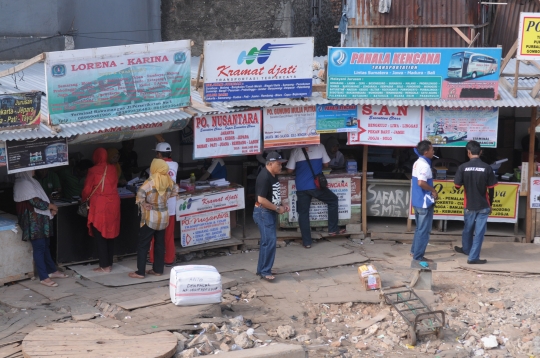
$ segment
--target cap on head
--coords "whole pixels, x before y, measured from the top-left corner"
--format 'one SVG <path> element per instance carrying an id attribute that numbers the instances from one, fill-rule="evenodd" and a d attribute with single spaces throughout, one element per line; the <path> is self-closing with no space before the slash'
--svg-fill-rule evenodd
<path id="1" fill-rule="evenodd" d="M 160 152 L 172 152 L 170 144 L 165 142 L 161 142 L 156 145 L 155 151 Z"/>
<path id="2" fill-rule="evenodd" d="M 279 153 L 274 151 L 275 152 L 271 152 L 267 155 L 266 160 L 268 162 L 272 162 L 276 161 L 282 163 L 288 162 L 287 161 L 287 160 L 282 158 L 280 154 Z"/>

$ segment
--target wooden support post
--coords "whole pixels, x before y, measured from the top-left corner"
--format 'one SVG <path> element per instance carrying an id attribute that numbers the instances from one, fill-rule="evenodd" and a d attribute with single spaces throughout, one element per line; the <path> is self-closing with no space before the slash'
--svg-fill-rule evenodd
<path id="1" fill-rule="evenodd" d="M 471 40 L 458 28 L 456 27 L 452 27 L 455 32 L 469 45 L 471 44 Z"/>
<path id="2" fill-rule="evenodd" d="M 516 41 L 507 54 L 503 60 L 502 65 L 501 63 L 500 73 L 503 73 L 503 71 L 508 63 L 512 57 L 516 52 L 517 51 L 518 43 L 519 40 L 516 40 Z"/>
<path id="3" fill-rule="evenodd" d="M 513 97 L 516 98 L 517 98 L 517 94 L 519 77 L 519 69 L 520 61 L 518 60 L 516 60 L 516 66 L 514 76 L 514 82 L 512 92 Z"/>
<path id="4" fill-rule="evenodd" d="M 202 69 L 204 57 L 204 53 L 202 53 L 200 57 L 199 62 L 197 74 L 195 89 L 198 90 L 200 82 L 200 77 Z"/>
<path id="5" fill-rule="evenodd" d="M 531 181 L 530 180 L 534 173 L 534 160 L 535 148 L 537 111 L 537 107 L 533 107 L 532 110 L 529 131 L 530 141 L 529 145 L 528 166 L 528 174 L 527 180 Z M 530 188 L 527 196 L 526 219 L 526 242 L 531 244 L 535 230 L 532 227 L 532 216 L 536 214 L 536 209 L 531 209 L 530 206 Z"/>
<path id="6" fill-rule="evenodd" d="M 2 71 L 0 71 L 0 77 L 4 77 L 25 69 L 33 65 L 34 64 L 39 62 L 45 60 L 46 54 L 42 53 L 38 55 L 15 66 Z"/>
<path id="7" fill-rule="evenodd" d="M 410 28 L 408 26 L 405 30 L 405 46 L 403 47 L 408 47 L 408 41 Z"/>
<path id="8" fill-rule="evenodd" d="M 361 210 L 362 214 L 362 230 L 364 235 L 367 235 L 367 202 L 366 204 L 367 196 L 367 172 L 368 150 L 368 145 L 364 145 L 363 148 L 362 172 L 362 196 L 361 200 L 362 204 Z"/>

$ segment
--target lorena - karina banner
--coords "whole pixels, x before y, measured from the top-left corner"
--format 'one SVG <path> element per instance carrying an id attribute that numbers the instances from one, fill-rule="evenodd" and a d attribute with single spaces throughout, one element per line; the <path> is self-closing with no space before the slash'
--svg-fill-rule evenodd
<path id="1" fill-rule="evenodd" d="M 286 38 L 208 41 L 204 41 L 204 101 L 234 101 L 260 99 L 310 97 L 312 92 L 312 68 L 314 49 L 314 37 L 306 37 L 302 38 Z"/>
<path id="2" fill-rule="evenodd" d="M 176 41 L 53 52 L 47 53 L 45 64 L 46 69 L 47 97 L 50 121 L 54 125 L 112 117 L 136 113 L 156 111 L 187 106 L 190 101 L 191 49 L 189 40 Z"/>
<path id="3" fill-rule="evenodd" d="M 497 99 L 499 72 L 502 48 L 339 48 L 329 47 L 327 99 Z"/>
<path id="4" fill-rule="evenodd" d="M 40 125 L 41 107 L 41 92 L 30 92 L 28 93 L 0 94 L 0 129 L 10 129 L 16 127 L 31 127 Z"/>
<path id="5" fill-rule="evenodd" d="M 193 159 L 199 159 L 218 157 L 240 155 L 252 155 L 261 153 L 261 130 L 262 114 L 261 110 L 257 108 L 239 112 L 233 112 L 202 116 L 194 118 L 194 142 Z"/>
<path id="6" fill-rule="evenodd" d="M 455 188 L 453 181 L 439 180 L 434 180 L 434 188 L 438 193 L 438 198 L 435 204 L 434 212 L 433 216 L 434 220 L 464 220 L 464 187 L 459 188 Z M 488 222 L 504 222 L 515 223 L 518 219 L 518 213 L 519 183 L 500 183 L 495 186 L 494 200 L 492 204 L 492 212 L 488 218 Z M 414 219 L 414 210 L 410 203 L 409 216 L 410 219 Z"/>
<path id="7" fill-rule="evenodd" d="M 10 141 L 6 141 L 7 163 L 7 168 L 8 174 L 11 174 L 26 171 L 59 166 L 68 165 L 68 149 L 67 140 L 64 138 L 52 137 L 54 138 L 44 138 L 24 140 Z"/>
<path id="8" fill-rule="evenodd" d="M 316 145 L 320 143 L 320 136 L 316 131 L 316 106 L 274 106 L 276 107 L 264 108 L 264 149 L 277 148 L 290 148 L 302 146 Z"/>

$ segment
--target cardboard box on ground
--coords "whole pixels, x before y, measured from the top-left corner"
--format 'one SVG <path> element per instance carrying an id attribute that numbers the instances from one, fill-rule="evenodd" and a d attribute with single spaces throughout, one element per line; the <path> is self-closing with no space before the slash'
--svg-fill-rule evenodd
<path id="1" fill-rule="evenodd" d="M 367 290 L 376 290 L 381 288 L 381 279 L 374 265 L 363 265 L 358 268 L 358 273 L 363 286 Z"/>

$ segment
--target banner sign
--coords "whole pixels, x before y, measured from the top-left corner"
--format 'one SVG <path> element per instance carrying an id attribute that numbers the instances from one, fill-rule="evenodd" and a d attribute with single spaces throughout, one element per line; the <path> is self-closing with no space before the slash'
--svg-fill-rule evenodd
<path id="1" fill-rule="evenodd" d="M 328 178 L 328 187 L 332 192 L 338 196 L 338 219 L 351 219 L 351 178 Z M 321 221 L 328 220 L 328 206 L 327 204 L 316 199 L 311 200 L 309 215 L 310 221 Z M 289 217 L 289 222 L 298 222 L 297 204 L 296 185 L 294 180 L 288 180 L 288 195 L 290 208 Z"/>
<path id="2" fill-rule="evenodd" d="M 362 144 L 380 146 L 415 146 L 421 141 L 422 135 L 422 107 L 416 107 L 400 106 L 396 107 L 376 105 L 364 105 L 358 108 L 358 132 L 348 134 L 348 145 L 358 145 Z"/>
<path id="3" fill-rule="evenodd" d="M 262 113 L 260 109 L 252 109 L 244 111 L 209 115 L 194 118 L 194 142 L 193 159 L 199 159 L 239 155 L 253 155 L 261 153 L 261 131 Z"/>
<path id="4" fill-rule="evenodd" d="M 497 148 L 497 142 L 498 118 L 499 114 L 498 107 L 484 107 L 450 108 L 431 106 L 426 106 L 424 109 L 424 135 L 423 139 L 431 141 L 434 146 L 447 147 L 465 147 L 468 141 L 475 140 L 479 142 L 483 148 Z"/>
<path id="5" fill-rule="evenodd" d="M 174 41 L 55 52 L 48 52 L 45 61 L 48 106 L 50 122 L 54 125 L 112 117 L 136 113 L 156 111 L 187 106 L 190 101 L 191 53 L 189 40 Z"/>
<path id="6" fill-rule="evenodd" d="M 316 124 L 316 129 L 317 133 L 326 133 L 349 132 L 358 132 L 357 105 L 338 105 L 326 104 L 324 105 L 317 105 Z"/>
<path id="7" fill-rule="evenodd" d="M 171 121 L 128 126 L 120 126 L 97 131 L 93 133 L 77 135 L 67 140 L 71 144 L 111 143 L 118 143 L 122 141 L 155 135 L 175 131 L 184 129 L 191 119 L 181 119 L 179 120 Z"/>
<path id="8" fill-rule="evenodd" d="M 516 56 L 517 59 L 522 60 L 540 60 L 540 13 L 520 12 L 520 19 L 518 37 L 518 46 Z"/>
<path id="9" fill-rule="evenodd" d="M 531 177 L 530 180 L 530 208 L 540 208 L 540 177 Z"/>
<path id="10" fill-rule="evenodd" d="M 463 221 L 464 213 L 464 187 L 457 189 L 454 185 L 453 181 L 435 180 L 434 187 L 438 194 L 438 199 L 435 204 L 433 220 L 458 220 Z M 519 183 L 499 183 L 495 188 L 494 201 L 492 205 L 492 213 L 488 218 L 488 222 L 504 222 L 515 223 L 518 219 L 518 211 Z M 409 218 L 414 219 L 414 211 L 411 205 L 409 212 L 410 212 Z"/>
<path id="11" fill-rule="evenodd" d="M 220 213 L 212 213 L 186 217 L 180 220 L 181 244 L 184 247 L 193 246 L 222 240 L 231 238 L 230 219 L 230 212 L 222 212 Z"/>
<path id="12" fill-rule="evenodd" d="M 216 192 L 192 196 L 185 196 L 181 195 L 177 198 L 176 213 L 177 222 L 186 217 L 208 213 L 224 212 L 242 209 L 245 207 L 244 192 L 244 187 L 237 187 L 239 188 L 228 189 Z"/>
<path id="13" fill-rule="evenodd" d="M 275 148 L 290 148 L 294 147 L 316 145 L 320 143 L 320 136 L 316 131 L 316 106 L 280 106 L 278 107 L 264 108 L 264 149 Z"/>
<path id="14" fill-rule="evenodd" d="M 6 166 L 7 164 L 7 158 L 6 154 L 5 143 L 0 143 L 0 167 Z"/>
<path id="15" fill-rule="evenodd" d="M 58 138 L 45 138 L 24 140 L 10 141 L 6 141 L 7 163 L 8 174 L 51 167 L 61 166 L 69 164 L 68 157 L 68 147 L 66 138 Z"/>
<path id="16" fill-rule="evenodd" d="M 27 93 L 5 94 L 0 94 L 0 129 L 10 129 L 14 127 L 36 126 L 40 124 L 41 108 L 41 92 L 31 92 Z"/>
<path id="17" fill-rule="evenodd" d="M 337 48 L 329 47 L 327 99 L 470 99 L 496 99 L 498 95 L 498 85 L 500 62 L 502 55 L 502 48 Z"/>
<path id="18" fill-rule="evenodd" d="M 314 50 L 314 37 L 306 37 L 302 38 L 286 38 L 208 41 L 204 41 L 204 101 L 231 101 L 261 99 L 310 97 L 312 92 L 312 66 Z"/>

